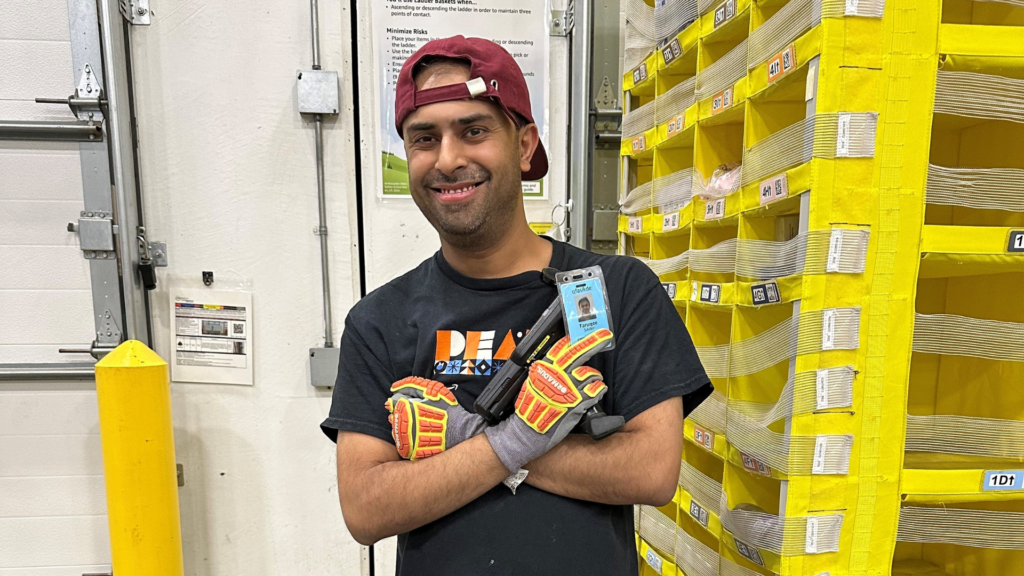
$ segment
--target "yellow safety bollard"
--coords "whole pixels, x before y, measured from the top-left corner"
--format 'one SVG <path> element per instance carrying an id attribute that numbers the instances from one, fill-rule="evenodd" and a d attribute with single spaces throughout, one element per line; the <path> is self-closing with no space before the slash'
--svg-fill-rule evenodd
<path id="1" fill-rule="evenodd" d="M 133 340 L 122 343 L 95 365 L 113 573 L 119 576 L 183 576 L 181 537 L 168 368 L 166 362 L 142 342 Z"/>

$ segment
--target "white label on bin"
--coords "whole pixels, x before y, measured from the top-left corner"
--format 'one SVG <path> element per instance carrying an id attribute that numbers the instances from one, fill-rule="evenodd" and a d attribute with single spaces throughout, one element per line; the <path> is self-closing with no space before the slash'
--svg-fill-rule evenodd
<path id="1" fill-rule="evenodd" d="M 844 234 L 843 229 L 832 229 L 830 241 L 826 272 L 840 272 L 840 259 L 843 246 L 843 236 Z"/>
<path id="2" fill-rule="evenodd" d="M 643 217 L 630 217 L 628 220 L 628 233 L 641 233 L 643 230 Z"/>
<path id="3" fill-rule="evenodd" d="M 816 388 L 817 392 L 816 396 L 817 400 L 816 407 L 820 410 L 825 409 L 829 407 L 829 392 L 828 388 L 829 384 L 829 374 L 827 369 L 818 369 L 816 373 Z"/>
<path id="4" fill-rule="evenodd" d="M 850 153 L 850 127 L 852 114 L 848 113 L 840 113 L 838 119 L 837 141 L 836 154 L 837 157 L 847 157 Z"/>
<path id="5" fill-rule="evenodd" d="M 672 231 L 678 229 L 679 225 L 679 213 L 680 212 L 676 211 L 669 214 L 665 214 L 663 217 L 663 231 Z"/>
<path id="6" fill-rule="evenodd" d="M 845 15 L 852 16 L 858 15 L 859 0 L 845 0 Z"/>
<path id="7" fill-rule="evenodd" d="M 826 462 L 826 455 L 828 447 L 828 437 L 824 435 L 821 435 L 816 438 L 815 449 L 813 458 L 812 469 L 812 474 L 822 474 L 825 472 Z"/>
<path id="8" fill-rule="evenodd" d="M 662 560 L 653 550 L 649 549 L 648 550 L 645 556 L 646 561 L 658 574 L 662 574 Z"/>
<path id="9" fill-rule="evenodd" d="M 811 101 L 815 96 L 815 89 L 817 74 L 817 61 L 813 60 L 808 67 L 808 72 L 805 90 L 805 101 Z"/>
<path id="10" fill-rule="evenodd" d="M 835 343 L 835 333 L 836 313 L 835 309 L 827 309 L 823 311 L 822 330 L 822 350 L 830 350 L 834 349 Z"/>
<path id="11" fill-rule="evenodd" d="M 819 520 L 815 517 L 807 518 L 806 526 L 805 549 L 805 553 L 810 554 L 817 554 L 818 550 L 818 536 Z"/>

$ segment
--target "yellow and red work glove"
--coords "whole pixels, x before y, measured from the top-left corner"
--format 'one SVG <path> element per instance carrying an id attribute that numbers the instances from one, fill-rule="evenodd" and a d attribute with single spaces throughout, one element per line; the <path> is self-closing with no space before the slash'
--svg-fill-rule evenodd
<path id="1" fill-rule="evenodd" d="M 470 413 L 460 406 L 452 392 L 442 382 L 411 376 L 395 382 L 391 387 L 392 397 L 386 401 L 385 406 L 390 413 L 388 419 L 392 427 L 392 435 L 399 454 L 403 459 L 416 460 L 436 455 L 480 433 L 486 427 L 486 423 L 481 416 Z"/>
<path id="2" fill-rule="evenodd" d="M 562 338 L 549 350 L 544 359 L 535 361 L 515 403 L 515 414 L 497 425 L 486 429 L 485 433 L 496 454 L 510 472 L 515 473 L 525 464 L 547 452 L 574 429 L 585 412 L 598 403 L 607 391 L 600 372 L 583 364 L 596 354 L 606 349 L 612 343 L 612 332 L 602 329 L 571 345 L 568 337 Z"/>

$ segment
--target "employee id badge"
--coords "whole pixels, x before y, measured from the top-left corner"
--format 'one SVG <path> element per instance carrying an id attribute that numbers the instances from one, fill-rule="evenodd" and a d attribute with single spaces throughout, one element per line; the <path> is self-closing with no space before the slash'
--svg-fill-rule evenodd
<path id="1" fill-rule="evenodd" d="M 586 268 L 556 273 L 556 280 L 561 299 L 563 316 L 567 333 L 572 344 L 601 329 L 613 330 L 608 296 L 602 271 L 599 265 Z M 614 338 L 608 348 L 614 348 Z"/>

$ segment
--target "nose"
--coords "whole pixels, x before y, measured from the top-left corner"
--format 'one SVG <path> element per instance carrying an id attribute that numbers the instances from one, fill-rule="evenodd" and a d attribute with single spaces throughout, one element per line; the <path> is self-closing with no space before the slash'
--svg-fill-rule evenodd
<path id="1" fill-rule="evenodd" d="M 437 159 L 435 164 L 435 168 L 446 175 L 451 175 L 458 169 L 464 168 L 469 164 L 464 154 L 464 148 L 459 138 L 453 136 L 443 135 Z"/>

